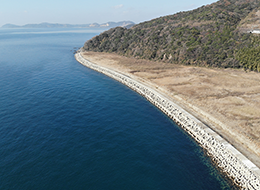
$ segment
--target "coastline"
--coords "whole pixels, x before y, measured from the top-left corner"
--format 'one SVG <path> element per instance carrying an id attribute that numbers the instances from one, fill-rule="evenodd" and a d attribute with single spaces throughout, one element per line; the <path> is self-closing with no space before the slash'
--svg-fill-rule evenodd
<path id="1" fill-rule="evenodd" d="M 233 179 L 234 183 L 244 188 L 249 189 L 260 189 L 260 179 L 259 181 L 260 172 L 259 168 L 249 160 L 229 143 L 225 140 L 219 135 L 195 117 L 183 109 L 178 105 L 173 102 L 170 97 L 166 96 L 160 88 L 161 87 L 155 87 L 142 80 L 135 77 L 129 76 L 125 72 L 115 71 L 99 65 L 93 63 L 87 60 L 81 56 L 81 52 L 78 52 L 75 56 L 76 60 L 85 66 L 102 73 L 112 78 L 113 78 L 126 85 L 140 94 L 156 106 L 173 120 L 181 127 L 191 135 L 207 152 L 222 171 L 227 174 L 229 178 Z"/>

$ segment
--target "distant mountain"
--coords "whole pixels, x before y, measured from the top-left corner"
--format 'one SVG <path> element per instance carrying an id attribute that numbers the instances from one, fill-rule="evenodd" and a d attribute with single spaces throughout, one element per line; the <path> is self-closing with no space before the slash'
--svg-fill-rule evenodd
<path id="1" fill-rule="evenodd" d="M 119 27 L 108 30 L 93 38 L 85 43 L 84 49 L 88 51 L 109 52 L 113 52 L 126 56 L 172 63 L 210 67 L 235 68 L 243 68 L 260 72 L 260 36 L 250 31 L 260 29 L 260 0 L 220 0 L 215 3 L 198 8 L 191 11 L 182 12 L 172 15 L 165 16 L 135 25 L 129 29 Z"/>
<path id="2" fill-rule="evenodd" d="M 119 26 L 127 28 L 129 28 L 134 25 L 135 25 L 135 23 L 131 21 L 122 21 L 120 22 L 109 22 L 101 24 L 96 23 L 86 24 L 77 24 L 75 25 L 71 24 L 67 24 L 49 23 L 32 24 L 28 24 L 21 26 L 16 25 L 12 24 L 6 24 L 1 27 L 4 28 L 107 28 L 107 29 Z"/>
<path id="3" fill-rule="evenodd" d="M 6 24 L 1 27 L 3 28 L 15 28 L 19 27 L 19 26 L 12 24 Z"/>

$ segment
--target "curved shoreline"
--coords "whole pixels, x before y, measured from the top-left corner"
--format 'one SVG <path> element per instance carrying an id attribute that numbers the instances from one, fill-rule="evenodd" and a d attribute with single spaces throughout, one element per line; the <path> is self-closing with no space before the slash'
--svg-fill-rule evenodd
<path id="1" fill-rule="evenodd" d="M 201 147 L 203 147 L 222 171 L 239 186 L 245 189 L 260 189 L 260 181 L 259 176 L 260 172 L 259 168 L 238 151 L 230 144 L 196 118 L 164 96 L 153 89 L 142 83 L 135 80 L 128 76 L 119 73 L 107 68 L 94 64 L 87 60 L 82 57 L 79 51 L 75 56 L 76 60 L 82 64 L 94 70 L 104 74 L 124 84 L 130 88 L 134 90 L 143 96 L 149 101 L 156 106 L 186 131 L 198 142 Z"/>

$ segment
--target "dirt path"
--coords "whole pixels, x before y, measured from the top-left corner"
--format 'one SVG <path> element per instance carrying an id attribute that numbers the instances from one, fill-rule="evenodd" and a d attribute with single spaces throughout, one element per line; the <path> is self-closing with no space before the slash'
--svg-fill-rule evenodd
<path id="1" fill-rule="evenodd" d="M 184 66 L 166 63 L 150 61 L 124 57 L 114 54 L 90 52 L 84 52 L 82 55 L 87 59 L 94 63 L 107 67 L 126 74 L 155 88 L 168 96 L 175 102 L 194 115 L 222 136 L 257 165 L 260 168 L 260 73 L 250 72 L 246 72 L 242 70 L 224 69 L 212 69 L 197 67 Z"/>

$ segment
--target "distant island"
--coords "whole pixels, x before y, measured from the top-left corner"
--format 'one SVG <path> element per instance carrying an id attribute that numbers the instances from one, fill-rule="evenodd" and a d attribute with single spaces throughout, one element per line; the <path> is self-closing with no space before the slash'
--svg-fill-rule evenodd
<path id="1" fill-rule="evenodd" d="M 43 22 L 45 23 L 35 24 L 28 24 L 20 26 L 18 25 L 10 24 L 6 24 L 1 27 L 4 28 L 103 28 L 107 29 L 120 26 L 120 27 L 129 28 L 135 25 L 135 23 L 131 21 L 122 21 L 120 22 L 109 22 L 101 24 L 96 23 L 86 24 L 67 24 L 51 23 Z"/>

